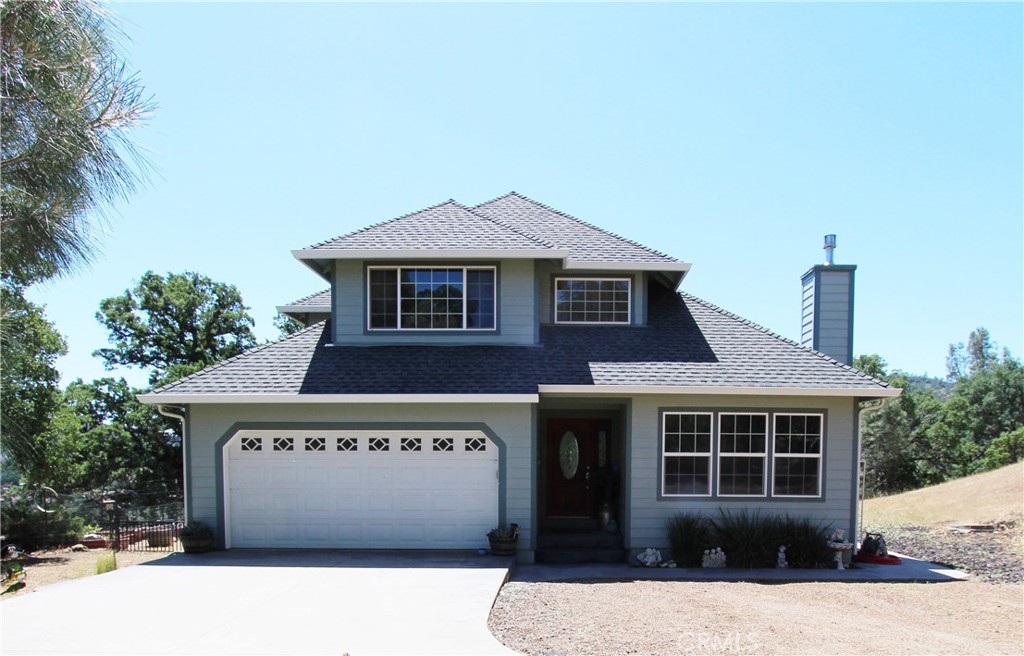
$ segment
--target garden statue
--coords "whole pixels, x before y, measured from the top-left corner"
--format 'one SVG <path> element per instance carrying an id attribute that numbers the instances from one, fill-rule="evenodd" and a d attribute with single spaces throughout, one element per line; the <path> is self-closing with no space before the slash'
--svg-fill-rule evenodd
<path id="1" fill-rule="evenodd" d="M 786 554 L 785 556 L 786 549 L 785 545 L 781 545 L 778 552 L 776 568 L 783 569 L 788 568 L 788 564 L 786 560 Z"/>
<path id="2" fill-rule="evenodd" d="M 662 556 L 659 550 L 652 548 L 648 548 L 637 555 L 637 560 L 646 567 L 658 567 L 662 560 Z"/>
<path id="3" fill-rule="evenodd" d="M 835 553 L 836 569 L 842 570 L 845 569 L 843 561 L 844 553 L 851 551 L 854 545 L 850 542 L 846 541 L 844 535 L 844 530 L 836 528 L 833 532 L 827 544 L 829 548 L 833 549 Z"/>
<path id="4" fill-rule="evenodd" d="M 726 555 L 719 547 L 711 550 L 705 550 L 702 558 L 702 562 L 701 566 L 707 568 L 721 568 L 726 566 Z"/>

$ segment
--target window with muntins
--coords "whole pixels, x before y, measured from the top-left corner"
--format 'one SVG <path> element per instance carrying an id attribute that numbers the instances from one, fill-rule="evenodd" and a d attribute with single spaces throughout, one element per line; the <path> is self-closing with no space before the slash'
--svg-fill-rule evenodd
<path id="1" fill-rule="evenodd" d="M 373 330 L 495 330 L 496 302 L 495 267 L 370 267 L 368 278 L 368 327 Z"/>
<path id="2" fill-rule="evenodd" d="M 767 433 L 768 415 L 761 414 L 720 413 L 719 418 L 719 483 L 718 496 L 766 496 Z"/>
<path id="3" fill-rule="evenodd" d="M 630 312 L 631 280 L 627 278 L 555 278 L 555 323 L 630 324 Z"/>
<path id="4" fill-rule="evenodd" d="M 694 413 L 674 412 L 665 414 L 663 420 L 663 496 L 711 496 L 712 462 L 712 413 Z"/>
<path id="5" fill-rule="evenodd" d="M 774 418 L 773 481 L 773 496 L 810 497 L 818 497 L 821 493 L 822 440 L 823 415 L 818 414 L 775 414 Z"/>

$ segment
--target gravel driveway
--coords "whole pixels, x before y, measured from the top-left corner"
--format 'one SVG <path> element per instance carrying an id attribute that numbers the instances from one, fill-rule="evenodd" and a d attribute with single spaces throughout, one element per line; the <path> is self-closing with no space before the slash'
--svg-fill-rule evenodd
<path id="1" fill-rule="evenodd" d="M 639 581 L 622 583 L 509 583 L 502 589 L 488 622 L 492 632 L 505 645 L 524 654 L 880 654 L 1021 654 L 1024 641 L 1024 587 L 968 582 L 916 584 L 795 583 L 772 585 L 749 583 L 712 583 Z"/>

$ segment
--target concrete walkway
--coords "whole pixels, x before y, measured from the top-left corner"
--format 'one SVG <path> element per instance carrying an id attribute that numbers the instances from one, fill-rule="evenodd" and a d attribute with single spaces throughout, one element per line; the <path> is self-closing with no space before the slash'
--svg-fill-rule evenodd
<path id="1" fill-rule="evenodd" d="M 486 623 L 493 602 L 508 574 L 512 558 L 445 553 L 305 551 L 235 551 L 196 555 L 174 554 L 151 563 L 46 587 L 22 597 L 1 602 L 0 652 L 4 654 L 333 654 L 514 654 L 491 636 Z"/>
<path id="2" fill-rule="evenodd" d="M 522 582 L 662 580 L 675 581 L 735 581 L 789 583 L 810 582 L 936 582 L 965 580 L 968 576 L 963 572 L 893 553 L 902 559 L 901 565 L 885 565 L 858 563 L 846 570 L 824 569 L 770 569 L 644 568 L 628 567 L 625 563 L 613 564 L 550 565 L 538 564 L 517 566 L 510 580 Z"/>

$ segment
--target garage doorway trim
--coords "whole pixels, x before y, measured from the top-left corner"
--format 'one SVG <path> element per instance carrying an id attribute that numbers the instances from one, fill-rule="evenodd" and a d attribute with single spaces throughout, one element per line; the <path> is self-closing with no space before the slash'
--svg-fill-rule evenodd
<path id="1" fill-rule="evenodd" d="M 225 486 L 226 451 L 233 438 L 241 431 L 379 431 L 383 432 L 418 431 L 477 431 L 484 434 L 498 449 L 498 520 L 501 525 L 506 524 L 507 468 L 507 445 L 487 424 L 480 422 L 236 422 L 215 443 L 215 467 L 217 504 L 218 540 L 221 547 L 230 548 L 230 528 L 226 524 L 227 492 Z"/>

